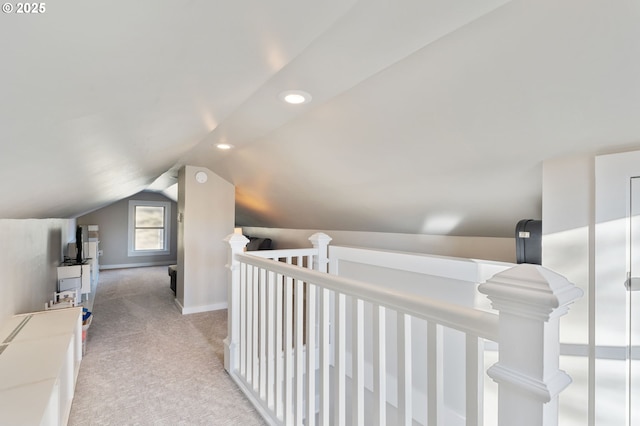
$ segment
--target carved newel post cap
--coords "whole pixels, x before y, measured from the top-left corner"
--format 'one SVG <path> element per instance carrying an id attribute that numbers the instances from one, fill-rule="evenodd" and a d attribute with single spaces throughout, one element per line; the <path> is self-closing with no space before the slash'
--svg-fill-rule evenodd
<path id="1" fill-rule="evenodd" d="M 545 320 L 564 315 L 567 311 L 570 304 L 583 296 L 584 292 L 560 274 L 539 265 L 527 264 L 521 264 L 495 275 L 479 286 L 478 290 L 490 299 L 494 308 L 499 311 L 519 316 Z"/>
<path id="2" fill-rule="evenodd" d="M 231 233 L 233 234 L 228 235 L 223 241 L 227 242 L 234 249 L 239 247 L 242 248 L 246 246 L 249 242 L 248 238 L 241 234 Z"/>
<path id="3" fill-rule="evenodd" d="M 332 239 L 330 236 L 324 233 L 318 232 L 320 233 L 315 233 L 307 239 L 315 245 L 317 243 L 321 243 L 328 244 Z"/>

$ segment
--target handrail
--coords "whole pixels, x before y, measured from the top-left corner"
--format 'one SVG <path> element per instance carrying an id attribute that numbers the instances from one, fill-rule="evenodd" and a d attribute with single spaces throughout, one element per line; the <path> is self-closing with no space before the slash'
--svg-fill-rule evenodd
<path id="1" fill-rule="evenodd" d="M 290 249 L 268 250 L 259 250 L 246 252 L 254 256 L 265 258 L 282 258 L 300 256 L 308 256 L 312 255 L 317 254 L 317 250 L 313 248 L 304 248 L 300 249 Z"/>
<path id="2" fill-rule="evenodd" d="M 493 313 L 481 311 L 422 296 L 401 293 L 376 286 L 357 280 L 324 273 L 309 269 L 294 266 L 257 256 L 252 253 L 236 253 L 236 259 L 244 263 L 259 267 L 332 290 L 370 302 L 429 321 L 433 321 L 442 325 L 494 341 L 498 341 L 498 315 Z"/>

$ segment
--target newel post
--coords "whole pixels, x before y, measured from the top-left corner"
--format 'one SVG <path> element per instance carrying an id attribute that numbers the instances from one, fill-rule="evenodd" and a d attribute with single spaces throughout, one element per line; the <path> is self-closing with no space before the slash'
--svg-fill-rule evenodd
<path id="1" fill-rule="evenodd" d="M 229 244 L 228 259 L 226 266 L 230 271 L 228 282 L 228 304 L 227 308 L 228 312 L 228 316 L 227 320 L 228 326 L 228 334 L 224 341 L 224 346 L 225 350 L 224 357 L 224 365 L 226 370 L 230 373 L 237 369 L 239 362 L 238 349 L 240 316 L 239 315 L 240 293 L 239 295 L 240 279 L 240 264 L 235 255 L 243 252 L 249 240 L 244 236 L 240 234 L 231 234 L 223 240 Z"/>
<path id="2" fill-rule="evenodd" d="M 479 287 L 479 291 L 487 295 L 495 309 L 499 311 L 499 361 L 486 372 L 499 386 L 499 402 L 498 417 L 500 426 L 554 426 L 558 424 L 558 394 L 572 382 L 567 373 L 559 369 L 560 344 L 559 339 L 559 318 L 568 312 L 569 305 L 583 295 L 583 291 L 555 272 L 538 265 L 522 264 L 495 275 Z"/>
<path id="3" fill-rule="evenodd" d="M 326 234 L 322 233 L 316 233 L 309 237 L 309 240 L 317 251 L 317 253 L 314 257 L 314 262 L 313 269 L 322 272 L 327 272 L 328 268 L 329 259 L 328 258 L 328 246 L 332 238 Z"/>

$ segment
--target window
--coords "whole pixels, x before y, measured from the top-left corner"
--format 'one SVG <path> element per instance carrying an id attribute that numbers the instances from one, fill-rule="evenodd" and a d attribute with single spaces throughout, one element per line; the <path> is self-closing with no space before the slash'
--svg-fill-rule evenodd
<path id="1" fill-rule="evenodd" d="M 129 200 L 129 248 L 128 252 L 129 256 L 157 255 L 164 255 L 169 254 L 170 216 L 171 202 Z"/>

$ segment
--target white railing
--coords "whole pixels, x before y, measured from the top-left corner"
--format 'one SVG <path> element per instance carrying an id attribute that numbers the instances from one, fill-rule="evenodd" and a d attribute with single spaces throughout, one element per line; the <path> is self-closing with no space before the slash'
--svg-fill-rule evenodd
<path id="1" fill-rule="evenodd" d="M 487 373 L 499 384 L 498 421 L 500 425 L 557 425 L 557 396 L 572 380 L 558 368 L 559 348 L 558 333 L 560 316 L 567 312 L 568 306 L 583 293 L 562 277 L 539 266 L 521 265 L 497 274 L 479 287 L 499 313 L 483 311 L 326 273 L 328 236 L 316 233 L 311 239 L 314 250 L 243 252 L 247 239 L 239 234 L 226 238 L 231 247 L 229 265 L 231 275 L 229 290 L 228 336 L 225 340 L 225 368 L 268 423 L 293 425 L 396 424 L 409 425 L 418 418 L 426 425 L 443 425 L 443 329 L 450 328 L 465 333 L 465 349 L 465 405 L 464 422 L 468 425 L 481 425 L 483 421 L 483 340 L 499 342 L 499 360 Z M 412 325 L 426 320 L 426 335 L 416 337 L 426 341 L 426 359 L 412 359 L 412 346 L 418 344 Z M 415 401 L 413 377 L 425 369 L 427 379 L 426 400 Z M 395 377 L 389 377 L 388 340 L 395 340 Z M 396 316 L 395 326 L 389 327 L 390 316 Z M 365 342 L 365 332 L 370 330 L 372 338 Z"/>

